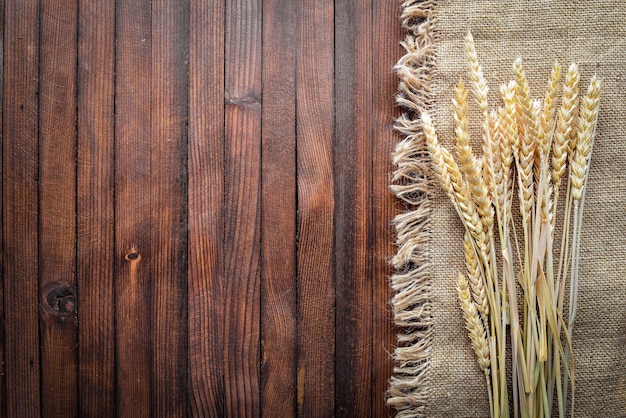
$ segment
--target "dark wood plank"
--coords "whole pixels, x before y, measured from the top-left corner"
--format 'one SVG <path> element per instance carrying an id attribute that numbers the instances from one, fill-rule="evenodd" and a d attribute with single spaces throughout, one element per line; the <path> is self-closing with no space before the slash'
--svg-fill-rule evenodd
<path id="1" fill-rule="evenodd" d="M 334 210 L 332 146 L 333 138 L 333 41 L 333 0 L 309 0 L 299 3 L 297 36 L 298 40 L 297 69 L 297 148 L 298 206 L 299 210 L 298 229 L 299 234 L 297 299 L 298 305 L 298 415 L 309 417 L 333 417 L 335 405 L 334 357 L 335 349 L 334 312 L 335 300 L 333 273 L 333 214 Z"/>
<path id="2" fill-rule="evenodd" d="M 151 86 L 151 0 L 118 0 L 116 7 L 116 142 L 115 146 L 116 230 L 116 342 L 117 414 L 121 416 L 144 417 L 151 415 L 152 384 L 151 359 L 151 286 L 150 268 L 154 255 L 151 246 L 150 175 Z"/>
<path id="3" fill-rule="evenodd" d="M 224 347 L 225 295 L 223 269 L 224 221 L 223 217 L 224 191 L 224 28 L 224 2 L 220 0 L 192 0 L 190 15 L 189 144 L 189 179 L 188 190 L 189 212 L 189 262 L 188 281 L 189 327 L 190 394 L 191 411 L 194 416 L 224 416 Z"/>
<path id="4" fill-rule="evenodd" d="M 362 417 L 371 415 L 372 331 L 372 278 L 371 237 L 368 227 L 372 175 L 371 170 L 372 152 L 371 148 L 372 128 L 372 1 L 351 1 L 336 3 L 335 22 L 336 27 L 335 52 L 335 159 L 336 205 L 335 228 L 337 305 L 336 326 L 337 339 L 336 348 L 336 415 Z"/>
<path id="5" fill-rule="evenodd" d="M 5 365 L 4 361 L 5 357 L 5 320 L 4 297 L 4 259 L 3 255 L 4 251 L 3 234 L 0 232 L 0 320 L 3 325 L 0 328 L 0 359 L 2 359 L 0 366 L 0 417 L 6 417 L 7 413 L 7 401 Z M 5 4 L 4 0 L 0 0 L 0 126 L 2 126 L 3 110 L 3 103 L 4 59 L 5 19 L 4 21 Z M 0 205 L 0 223 L 3 218 L 4 205 Z M 4 173 L 2 168 L 4 163 L 0 155 L 0 173 Z M 0 195 L 3 189 L 4 177 L 0 181 Z M 4 138 L 0 128 L 0 142 Z M 0 150 L 3 148 L 0 145 Z"/>
<path id="6" fill-rule="evenodd" d="M 389 353 L 392 353 L 395 345 L 395 334 L 393 326 L 393 313 L 389 302 L 392 296 L 388 277 L 393 273 L 389 261 L 395 251 L 393 231 L 391 221 L 395 215 L 395 199 L 389 188 L 390 173 L 392 172 L 391 154 L 399 137 L 393 130 L 394 117 L 398 116 L 394 98 L 397 87 L 397 78 L 392 69 L 401 55 L 399 43 L 403 36 L 403 31 L 398 19 L 401 11 L 400 3 L 383 0 L 373 0 L 372 47 L 372 107 L 372 202 L 368 230 L 371 236 L 372 266 L 371 270 L 372 278 L 372 381 L 371 385 L 372 417 L 391 417 L 393 412 L 386 406 L 385 396 L 393 368 L 393 362 Z"/>
<path id="7" fill-rule="evenodd" d="M 263 51 L 262 196 L 261 220 L 262 242 L 261 324 L 262 329 L 261 416 L 296 416 L 296 410 L 296 215 L 296 155 L 295 116 L 296 12 L 297 3 L 290 0 L 266 0 L 263 4 L 263 39 L 268 40 L 264 43 Z"/>
<path id="8" fill-rule="evenodd" d="M 113 268 L 115 263 L 114 232 L 114 90 L 115 36 L 115 0 L 98 1 L 79 0 L 78 73 L 78 136 L 77 207 L 78 211 L 77 272 L 79 315 L 79 416 L 115 416 L 115 368 L 114 283 Z"/>
<path id="9" fill-rule="evenodd" d="M 226 0 L 225 37 L 225 219 L 224 259 L 226 287 L 225 361 L 226 403 L 226 414 L 230 416 L 258 416 L 260 408 L 259 377 L 260 347 L 260 228 L 261 108 L 261 2 L 257 0 Z"/>
<path id="10" fill-rule="evenodd" d="M 189 1 L 152 0 L 152 12 L 151 155 L 150 159 L 151 177 L 152 277 L 152 322 L 153 416 L 182 417 L 188 415 L 188 400 L 186 389 L 188 383 L 187 269 L 187 137 L 189 22 Z"/>
<path id="11" fill-rule="evenodd" d="M 10 308 L 5 313 L 5 365 L 7 396 L 7 415 L 11 417 L 39 416 L 41 412 L 40 397 L 40 372 L 38 318 L 38 166 L 38 123 L 39 1 L 10 0 L 6 2 L 5 17 L 3 111 L 3 259 L 4 295 L 5 301 L 11 301 Z"/>
<path id="12" fill-rule="evenodd" d="M 39 238 L 40 314 L 42 411 L 47 416 L 76 416 L 78 411 L 77 366 L 76 231 L 76 71 L 77 49 L 77 0 L 60 1 L 42 0 L 40 15 L 40 66 L 39 149 L 40 203 Z"/>

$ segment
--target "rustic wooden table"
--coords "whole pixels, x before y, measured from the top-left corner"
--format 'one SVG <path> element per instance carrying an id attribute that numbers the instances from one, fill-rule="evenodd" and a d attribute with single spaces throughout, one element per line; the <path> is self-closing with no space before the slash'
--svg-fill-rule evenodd
<path id="1" fill-rule="evenodd" d="M 398 205 L 388 189 L 391 150 L 399 137 L 392 132 L 396 78 L 391 69 L 401 54 L 400 4 L 395 0 L 99 0 L 2 0 L 2 163 L 2 315 L 4 327 L 0 414 L 10 416 L 312 416 L 388 416 L 383 397 L 393 365 L 389 357 L 395 339 L 391 320 L 388 260 L 394 251 L 391 221 Z"/>

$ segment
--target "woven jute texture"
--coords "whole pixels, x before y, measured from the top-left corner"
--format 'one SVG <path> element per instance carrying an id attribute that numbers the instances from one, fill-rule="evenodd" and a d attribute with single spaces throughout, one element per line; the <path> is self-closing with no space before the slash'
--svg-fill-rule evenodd
<path id="1" fill-rule="evenodd" d="M 596 73 L 603 83 L 600 115 L 587 193 L 582 236 L 581 273 L 578 316 L 573 339 L 576 364 L 577 392 L 576 417 L 626 417 L 626 25 L 626 3 L 622 0 L 572 1 L 445 1 L 437 1 L 434 7 L 437 63 L 436 76 L 433 80 L 434 118 L 440 138 L 445 145 L 451 146 L 453 137 L 452 98 L 454 85 L 466 70 L 463 39 L 470 29 L 490 87 L 492 103 L 499 103 L 498 86 L 512 78 L 512 63 L 518 55 L 523 58 L 533 97 L 543 97 L 552 64 L 556 58 L 565 68 L 572 60 L 580 65 L 581 91 L 585 91 L 591 76 Z M 432 343 L 430 354 L 430 382 L 428 416 L 447 417 L 486 417 L 489 410 L 484 380 L 469 345 L 455 293 L 456 272 L 462 271 L 462 228 L 448 198 L 437 190 L 432 203 L 431 273 Z M 475 138 L 479 136 L 478 126 L 474 126 Z M 481 120 L 475 112 L 474 121 Z"/>

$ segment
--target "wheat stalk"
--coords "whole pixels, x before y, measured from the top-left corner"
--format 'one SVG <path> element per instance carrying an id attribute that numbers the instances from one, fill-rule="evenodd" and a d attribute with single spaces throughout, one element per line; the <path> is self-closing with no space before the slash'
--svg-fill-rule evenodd
<path id="1" fill-rule="evenodd" d="M 462 80 L 457 84 L 453 101 L 457 163 L 451 153 L 438 141 L 433 122 L 427 112 L 421 114 L 421 123 L 435 173 L 454 206 L 466 230 L 463 245 L 468 276 L 458 275 L 457 291 L 471 345 L 486 376 L 492 417 L 509 417 L 505 363 L 507 343 L 506 332 L 510 327 L 510 336 L 514 417 L 549 416 L 556 400 L 560 417 L 565 417 L 569 381 L 572 389 L 570 412 L 574 413 L 574 378 L 571 350 L 572 329 L 576 318 L 582 215 L 599 109 L 600 83 L 594 75 L 583 100 L 578 100 L 579 70 L 575 64 L 570 65 L 565 75 L 561 105 L 557 106 L 562 67 L 554 62 L 543 101 L 533 100 L 521 59 L 513 63 L 514 80 L 499 87 L 503 106 L 489 109 L 487 83 L 477 56 L 474 40 L 470 32 L 464 40 L 471 89 L 482 116 L 482 156 L 476 155 L 470 145 L 470 133 L 468 93 Z M 556 270 L 553 258 L 553 245 L 557 219 L 555 215 L 561 185 L 568 164 L 570 168 L 558 266 Z M 523 236 L 523 258 L 520 253 L 513 213 L 513 192 L 517 185 Z M 566 271 L 570 279 L 570 293 L 567 316 L 563 314 Z M 518 313 L 518 294 L 521 290 L 523 314 Z M 513 260 L 513 241 L 517 246 L 519 263 Z M 496 258 L 495 243 L 500 243 L 501 254 Z"/>

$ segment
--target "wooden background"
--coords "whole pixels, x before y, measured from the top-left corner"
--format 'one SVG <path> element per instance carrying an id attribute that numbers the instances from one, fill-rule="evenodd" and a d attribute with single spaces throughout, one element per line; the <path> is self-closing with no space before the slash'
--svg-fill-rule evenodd
<path id="1" fill-rule="evenodd" d="M 390 415 L 383 398 L 392 367 L 388 353 L 393 350 L 388 261 L 394 250 L 391 224 L 397 205 L 388 188 L 391 149 L 398 138 L 392 131 L 396 79 L 391 68 L 401 54 L 398 0 L 0 0 L 2 99 L 2 344 L 1 415 L 16 417 L 176 416 L 359 417 Z"/>

